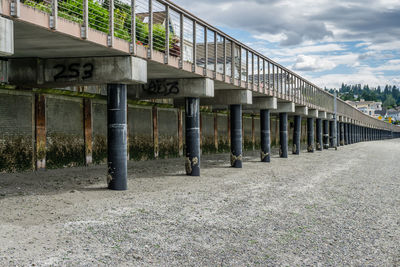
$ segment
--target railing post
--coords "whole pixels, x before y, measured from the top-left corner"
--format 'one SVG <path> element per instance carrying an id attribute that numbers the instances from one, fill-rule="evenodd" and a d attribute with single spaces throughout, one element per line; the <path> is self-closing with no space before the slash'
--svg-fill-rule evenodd
<path id="1" fill-rule="evenodd" d="M 207 75 L 208 63 L 208 29 L 205 25 L 204 27 L 204 55 L 205 61 L 204 65 L 203 74 L 205 76 Z"/>
<path id="2" fill-rule="evenodd" d="M 107 40 L 107 44 L 109 47 L 113 47 L 114 39 L 114 0 L 109 0 L 109 34 Z"/>
<path id="3" fill-rule="evenodd" d="M 51 11 L 50 19 L 49 23 L 50 27 L 52 30 L 56 30 L 57 26 L 58 10 L 58 0 L 52 0 L 51 3 L 52 10 Z"/>
<path id="4" fill-rule="evenodd" d="M 180 46 L 179 63 L 179 68 L 182 69 L 183 69 L 184 55 L 184 14 L 182 13 L 180 13 Z"/>
<path id="5" fill-rule="evenodd" d="M 138 54 L 137 53 L 136 36 L 136 0 L 131 0 L 131 36 L 130 53 L 134 55 Z"/>
<path id="6" fill-rule="evenodd" d="M 165 49 L 164 60 L 164 64 L 168 64 L 169 58 L 169 52 L 170 50 L 169 45 L 170 45 L 169 41 L 170 35 L 169 26 L 170 22 L 169 18 L 170 14 L 170 9 L 168 4 L 166 4 L 165 7 L 166 18 L 165 21 Z"/>
<path id="7" fill-rule="evenodd" d="M 226 37 L 223 37 L 223 80 L 225 83 L 226 71 L 227 60 L 226 45 Z"/>
<path id="8" fill-rule="evenodd" d="M 89 20 L 88 19 L 89 16 L 88 15 L 89 10 L 88 5 L 88 0 L 83 0 L 83 22 L 81 26 L 81 38 L 83 39 L 87 39 L 88 37 Z"/>
<path id="9" fill-rule="evenodd" d="M 154 0 L 149 0 L 148 3 L 149 14 L 148 29 L 148 48 L 147 55 L 148 59 L 152 59 L 153 49 L 153 5 L 152 1 Z"/>
<path id="10" fill-rule="evenodd" d="M 11 0 L 10 5 L 10 15 L 15 18 L 19 18 L 20 16 L 20 0 Z"/>
<path id="11" fill-rule="evenodd" d="M 214 30 L 214 48 L 213 46 L 214 52 L 214 72 L 213 76 L 215 80 L 216 79 L 217 69 L 217 34 Z"/>
<path id="12" fill-rule="evenodd" d="M 235 60 L 236 62 L 235 55 L 235 44 L 232 39 L 231 42 L 231 81 L 229 81 L 233 84 L 234 84 L 235 78 L 235 69 L 236 65 Z"/>
<path id="13" fill-rule="evenodd" d="M 197 55 L 196 57 L 197 49 L 196 38 L 197 33 L 196 32 L 197 26 L 196 26 L 197 24 L 195 20 L 193 20 L 193 47 L 192 51 L 193 53 L 192 58 L 193 56 L 192 72 L 196 72 L 196 67 Z"/>

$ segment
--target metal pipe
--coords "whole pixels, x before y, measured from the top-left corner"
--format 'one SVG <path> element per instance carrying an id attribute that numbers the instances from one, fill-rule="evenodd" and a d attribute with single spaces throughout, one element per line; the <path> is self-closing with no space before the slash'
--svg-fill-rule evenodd
<path id="1" fill-rule="evenodd" d="M 316 140 L 317 144 L 316 147 L 318 151 L 322 151 L 323 149 L 323 135 L 322 119 L 317 118 L 316 121 L 316 130 L 317 138 L 316 136 L 317 142 Z"/>
<path id="2" fill-rule="evenodd" d="M 302 119 L 300 115 L 295 115 L 294 118 L 294 122 L 293 141 L 293 148 L 292 153 L 296 155 L 298 155 L 300 154 L 301 136 L 301 123 Z"/>
<path id="3" fill-rule="evenodd" d="M 242 106 L 240 105 L 230 105 L 230 115 L 231 129 L 230 127 L 231 135 L 231 166 L 235 168 L 242 168 Z"/>
<path id="4" fill-rule="evenodd" d="M 107 84 L 107 118 L 108 130 L 107 134 L 108 138 L 107 144 L 108 148 L 108 174 L 107 178 L 108 182 L 108 188 L 112 190 L 127 190 L 127 86 L 123 84 Z"/>
<path id="5" fill-rule="evenodd" d="M 329 144 L 330 148 L 335 148 L 335 136 L 336 132 L 335 127 L 335 121 L 329 121 Z"/>
<path id="6" fill-rule="evenodd" d="M 339 122 L 339 130 L 340 146 L 344 146 L 345 143 L 344 138 L 344 124 L 343 122 Z"/>
<path id="7" fill-rule="evenodd" d="M 329 147 L 329 122 L 328 120 L 324 120 L 323 123 L 323 147 L 324 149 L 328 149 Z"/>
<path id="8" fill-rule="evenodd" d="M 315 152 L 314 151 L 314 119 L 312 118 L 307 118 L 307 151 L 311 153 Z"/>
<path id="9" fill-rule="evenodd" d="M 188 97 L 185 100 L 185 125 L 186 129 L 185 133 L 186 143 L 185 141 L 186 149 L 186 160 L 185 162 L 186 174 L 192 176 L 200 176 L 200 98 Z"/>
<path id="10" fill-rule="evenodd" d="M 279 116 L 279 122 L 280 128 L 279 126 L 280 134 L 280 157 L 283 158 L 287 158 L 288 156 L 288 114 L 286 113 L 280 113 Z"/>
<path id="11" fill-rule="evenodd" d="M 270 110 L 264 109 L 260 111 L 260 120 L 261 140 L 261 161 L 264 162 L 270 162 L 271 145 L 270 136 Z"/>

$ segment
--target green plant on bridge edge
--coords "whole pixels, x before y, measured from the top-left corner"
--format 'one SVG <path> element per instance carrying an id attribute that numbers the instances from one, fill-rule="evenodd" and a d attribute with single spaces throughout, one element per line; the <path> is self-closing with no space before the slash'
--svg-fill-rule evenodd
<path id="1" fill-rule="evenodd" d="M 131 40 L 131 10 L 130 6 L 119 1 L 115 1 L 114 16 L 114 35 L 119 38 L 129 41 Z M 109 32 L 109 18 L 108 1 L 106 1 L 102 4 L 93 0 L 88 0 L 89 8 L 89 27 L 108 34 Z M 83 0 L 65 0 L 63 1 L 58 1 L 58 16 L 77 23 L 83 23 Z M 153 49 L 161 52 L 165 52 L 165 45 L 166 33 L 164 25 L 155 23 L 157 24 L 153 24 Z M 148 24 L 135 17 L 136 30 L 136 43 L 144 46 L 148 46 L 149 30 Z M 51 4 L 41 0 L 23 0 L 22 3 L 47 13 L 51 14 Z M 171 49 L 174 45 L 174 39 L 172 33 L 169 37 L 169 46 Z"/>

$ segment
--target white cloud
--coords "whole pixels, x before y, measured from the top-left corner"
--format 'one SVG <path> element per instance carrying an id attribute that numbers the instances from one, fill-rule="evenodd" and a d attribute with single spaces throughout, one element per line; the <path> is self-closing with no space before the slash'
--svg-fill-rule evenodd
<path id="1" fill-rule="evenodd" d="M 306 71 L 323 71 L 330 70 L 336 67 L 337 66 L 334 62 L 318 57 L 313 56 L 299 55 L 296 60 L 296 62 L 293 66 L 294 71 L 295 70 Z"/>
<path id="2" fill-rule="evenodd" d="M 385 76 L 380 74 L 364 71 L 362 70 L 352 74 L 348 74 L 340 73 L 323 75 L 318 77 L 309 77 L 309 80 L 315 83 L 321 87 L 334 88 L 339 88 L 342 83 L 349 84 L 367 84 L 371 87 L 383 86 L 387 84 L 396 85 L 400 85 L 400 79 L 396 76 Z"/>

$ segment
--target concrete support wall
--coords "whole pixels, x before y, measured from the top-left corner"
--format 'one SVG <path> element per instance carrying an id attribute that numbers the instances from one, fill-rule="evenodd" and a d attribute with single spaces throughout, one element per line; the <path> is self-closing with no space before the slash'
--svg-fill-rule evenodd
<path id="1" fill-rule="evenodd" d="M 23 91 L 11 89 L 0 88 L 0 172 L 9 172 L 49 168 L 56 168 L 106 163 L 107 159 L 107 106 L 105 97 L 100 95 L 83 94 L 75 91 L 68 94 L 64 90 L 62 95 L 55 90 L 45 90 Z M 148 160 L 158 158 L 176 157 L 184 155 L 185 129 L 184 111 L 172 107 L 156 106 L 150 103 L 137 103 L 129 102 L 127 111 L 128 135 L 128 155 L 130 160 Z M 230 124 L 228 112 L 201 112 L 202 153 L 226 153 L 230 151 Z M 244 151 L 260 151 L 260 119 L 258 115 L 250 115 L 246 114 L 243 118 Z M 278 153 L 279 137 L 278 119 L 275 115 L 271 115 L 271 145 L 273 153 Z M 305 120 L 302 120 L 302 149 L 306 149 L 306 139 Z"/>
<path id="2" fill-rule="evenodd" d="M 0 97 L 0 172 L 8 172 L 29 170 L 33 168 L 34 152 L 34 142 L 33 144 L 34 134 L 33 130 L 34 122 L 33 113 L 34 97 L 33 95 L 27 94 L 16 95 L 11 91 L 2 91 Z"/>
<path id="3" fill-rule="evenodd" d="M 75 98 L 47 96 L 46 97 L 46 168 L 50 169 L 75 166 L 81 166 L 85 164 L 85 148 L 83 122 L 83 102 L 81 98 Z"/>

